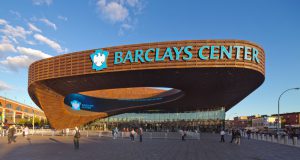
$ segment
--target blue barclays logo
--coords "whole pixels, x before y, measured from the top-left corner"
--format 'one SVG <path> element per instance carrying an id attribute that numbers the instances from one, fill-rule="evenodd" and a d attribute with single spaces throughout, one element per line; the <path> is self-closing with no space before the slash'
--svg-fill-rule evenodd
<path id="1" fill-rule="evenodd" d="M 80 102 L 77 100 L 72 100 L 70 103 L 73 110 L 80 110 L 81 102 Z"/>
<path id="2" fill-rule="evenodd" d="M 97 71 L 101 70 L 105 68 L 107 68 L 107 63 L 106 63 L 109 52 L 108 51 L 104 51 L 100 49 L 101 50 L 95 50 L 95 52 L 94 53 L 90 55 L 91 61 L 93 62 L 92 69 L 95 69 Z"/>

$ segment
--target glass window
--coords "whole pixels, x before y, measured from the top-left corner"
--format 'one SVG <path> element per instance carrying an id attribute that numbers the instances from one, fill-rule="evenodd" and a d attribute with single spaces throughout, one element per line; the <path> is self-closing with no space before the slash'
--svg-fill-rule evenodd
<path id="1" fill-rule="evenodd" d="M 17 106 L 16 109 L 17 111 L 21 111 L 21 107 L 19 106 Z"/>
<path id="2" fill-rule="evenodd" d="M 10 104 L 6 104 L 6 108 L 12 108 L 12 105 Z"/>

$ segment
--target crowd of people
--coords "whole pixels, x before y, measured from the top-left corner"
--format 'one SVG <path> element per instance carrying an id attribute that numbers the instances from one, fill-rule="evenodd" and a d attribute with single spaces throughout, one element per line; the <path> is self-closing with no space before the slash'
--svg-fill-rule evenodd
<path id="1" fill-rule="evenodd" d="M 240 145 L 241 141 L 241 135 L 242 137 L 241 132 L 239 129 L 232 129 L 231 132 L 231 139 L 230 143 L 235 143 L 239 145 Z M 220 133 L 221 138 L 220 142 L 224 143 L 225 141 L 225 136 L 226 134 L 224 130 L 221 130 Z M 250 132 L 249 135 L 248 137 L 250 137 Z M 248 132 L 247 133 L 248 135 Z"/>

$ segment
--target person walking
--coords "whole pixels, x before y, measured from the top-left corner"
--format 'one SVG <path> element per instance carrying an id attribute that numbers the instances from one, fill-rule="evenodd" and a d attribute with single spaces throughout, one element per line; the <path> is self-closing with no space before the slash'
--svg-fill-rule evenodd
<path id="1" fill-rule="evenodd" d="M 232 129 L 232 133 L 231 131 L 232 135 L 230 144 L 231 143 L 235 141 L 235 134 L 236 134 L 234 129 Z"/>
<path id="2" fill-rule="evenodd" d="M 29 128 L 26 126 L 24 129 L 24 135 L 26 139 L 29 133 Z"/>
<path id="3" fill-rule="evenodd" d="M 236 144 L 240 145 L 241 137 L 241 133 L 238 129 L 236 132 L 235 138 L 236 136 L 235 140 L 236 138 Z"/>
<path id="4" fill-rule="evenodd" d="M 14 126 L 15 125 L 11 125 L 8 130 L 8 144 L 10 144 L 13 140 L 14 144 L 16 142 L 15 137 L 16 130 Z"/>
<path id="5" fill-rule="evenodd" d="M 66 128 L 66 136 L 69 136 L 69 132 L 70 132 L 69 128 Z"/>
<path id="6" fill-rule="evenodd" d="M 224 135 L 225 137 L 225 131 L 223 130 L 222 129 L 220 133 L 221 137 L 221 141 L 219 142 L 225 142 Z"/>
<path id="7" fill-rule="evenodd" d="M 131 141 L 134 142 L 134 138 L 136 131 L 135 133 L 134 129 L 133 127 L 130 133 Z"/>
<path id="8" fill-rule="evenodd" d="M 143 130 L 141 126 L 138 131 L 139 136 L 140 138 L 140 142 L 142 142 Z"/>
<path id="9" fill-rule="evenodd" d="M 118 132 L 119 132 L 117 127 L 116 126 L 113 132 L 113 139 L 116 139 L 118 134 Z"/>
<path id="10" fill-rule="evenodd" d="M 80 132 L 78 128 L 79 127 L 75 127 L 74 133 L 74 137 L 73 142 L 74 140 L 74 146 L 75 150 L 78 150 L 79 148 L 79 142 L 80 136 Z"/>
<path id="11" fill-rule="evenodd" d="M 246 133 L 247 135 L 247 139 L 250 140 L 251 131 L 249 130 L 248 129 Z"/>

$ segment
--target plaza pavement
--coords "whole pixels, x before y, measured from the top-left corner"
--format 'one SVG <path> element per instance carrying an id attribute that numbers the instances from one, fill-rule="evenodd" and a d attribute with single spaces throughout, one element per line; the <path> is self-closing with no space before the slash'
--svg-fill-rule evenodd
<path id="1" fill-rule="evenodd" d="M 19 136 L 16 143 L 8 144 L 6 137 L 0 137 L 0 160 L 83 160 L 164 160 L 297 160 L 300 156 L 300 148 L 296 147 L 261 141 L 242 139 L 240 147 L 239 145 L 229 143 L 230 137 L 226 137 L 226 143 L 219 143 L 219 134 L 202 134 L 200 140 L 187 140 L 183 142 L 179 139 L 144 139 L 143 143 L 137 142 L 132 142 L 127 138 L 114 140 L 107 137 L 82 137 L 80 140 L 80 149 L 76 151 L 73 148 L 72 137 L 54 136 L 30 136 L 30 141 L 25 138 Z"/>

